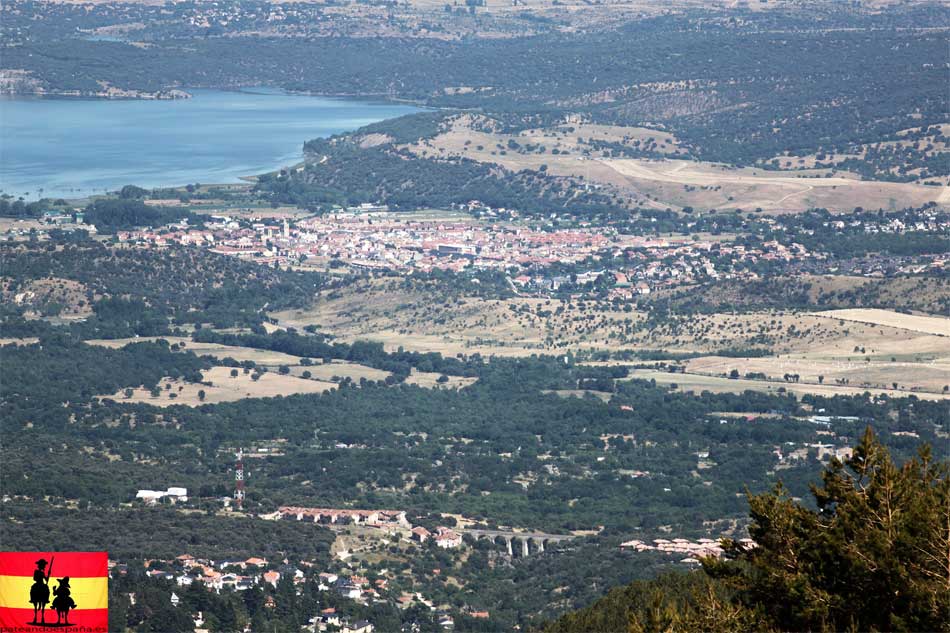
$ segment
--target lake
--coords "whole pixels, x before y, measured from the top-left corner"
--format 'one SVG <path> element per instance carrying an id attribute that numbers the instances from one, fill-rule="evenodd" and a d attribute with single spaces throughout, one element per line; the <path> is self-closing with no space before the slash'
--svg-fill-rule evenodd
<path id="1" fill-rule="evenodd" d="M 31 200 L 41 197 L 80 197 L 133 184 L 147 188 L 195 183 L 235 183 L 243 176 L 265 172 L 300 161 L 305 140 L 353 130 L 366 124 L 418 111 L 413 106 L 293 95 L 267 89 L 229 91 L 193 89 L 191 99 L 169 101 L 32 98 L 0 98 L 0 191 Z"/>

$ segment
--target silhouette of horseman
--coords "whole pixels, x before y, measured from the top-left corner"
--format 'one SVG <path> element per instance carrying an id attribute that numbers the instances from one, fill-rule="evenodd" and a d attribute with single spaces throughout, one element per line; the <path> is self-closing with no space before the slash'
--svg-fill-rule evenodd
<path id="1" fill-rule="evenodd" d="M 52 559 L 49 563 L 49 567 L 48 571 L 44 571 L 47 567 L 47 560 L 41 559 L 36 562 L 37 569 L 33 573 L 33 578 L 34 582 L 30 590 L 30 601 L 34 609 L 34 614 L 32 624 L 37 624 L 37 612 L 39 612 L 41 620 L 40 624 L 45 624 L 45 610 L 46 606 L 49 602 L 50 591 L 48 583 L 52 569 Z"/>

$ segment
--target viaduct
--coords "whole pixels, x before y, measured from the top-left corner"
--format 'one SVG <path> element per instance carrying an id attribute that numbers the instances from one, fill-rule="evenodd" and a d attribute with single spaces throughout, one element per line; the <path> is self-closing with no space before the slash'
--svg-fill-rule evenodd
<path id="1" fill-rule="evenodd" d="M 576 538 L 574 535 L 552 534 L 537 532 L 518 532 L 499 530 L 477 529 L 456 529 L 456 531 L 470 535 L 477 540 L 482 539 L 487 539 L 494 543 L 498 543 L 500 538 L 505 544 L 509 555 L 513 556 L 516 550 L 513 546 L 513 541 L 520 543 L 520 556 L 526 557 L 533 553 L 544 553 L 546 543 L 555 543 L 570 540 Z"/>

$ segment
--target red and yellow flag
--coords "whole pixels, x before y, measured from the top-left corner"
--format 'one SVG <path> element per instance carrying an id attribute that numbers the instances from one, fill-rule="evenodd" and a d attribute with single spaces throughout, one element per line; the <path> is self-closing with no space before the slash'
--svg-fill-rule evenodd
<path id="1" fill-rule="evenodd" d="M 45 631 L 62 631 L 76 633 L 106 632 L 108 628 L 108 564 L 106 552 L 0 552 L 0 633 L 39 633 Z"/>

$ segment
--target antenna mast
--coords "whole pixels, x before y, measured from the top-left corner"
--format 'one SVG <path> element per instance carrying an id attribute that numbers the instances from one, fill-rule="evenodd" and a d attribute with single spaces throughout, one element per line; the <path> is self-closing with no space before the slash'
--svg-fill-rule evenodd
<path id="1" fill-rule="evenodd" d="M 233 496 L 235 501 L 235 505 L 238 510 L 242 509 L 243 503 L 245 496 L 245 492 L 244 488 L 245 484 L 245 474 L 243 460 L 243 450 L 239 448 L 236 455 L 235 488 Z"/>

